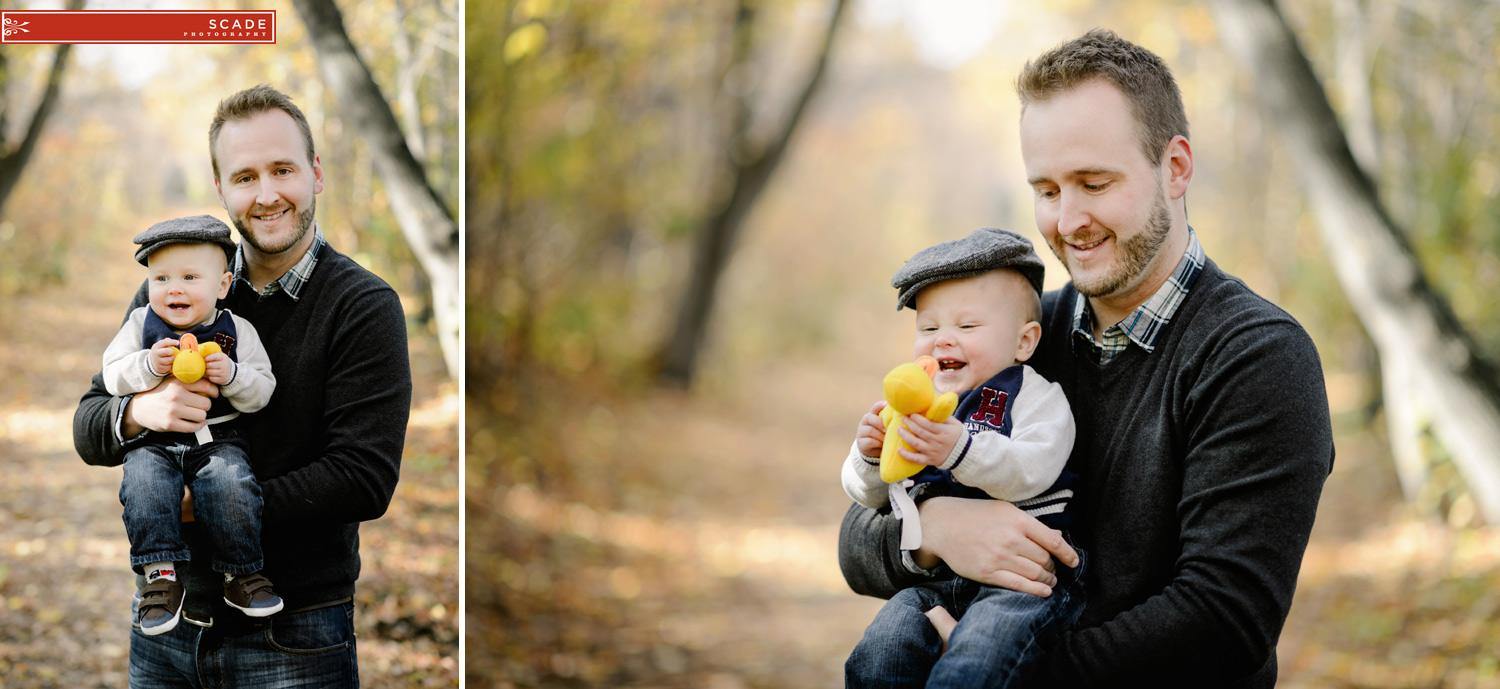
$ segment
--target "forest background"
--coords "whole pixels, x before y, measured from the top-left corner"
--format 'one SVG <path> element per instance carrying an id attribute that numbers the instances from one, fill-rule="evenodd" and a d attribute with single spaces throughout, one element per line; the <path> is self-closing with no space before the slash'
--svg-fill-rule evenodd
<path id="1" fill-rule="evenodd" d="M 387 514 L 361 527 L 362 569 L 355 616 L 363 685 L 373 687 L 456 686 L 458 677 L 458 382 L 448 373 L 434 323 L 429 282 L 398 225 L 389 190 L 348 106 L 321 75 L 307 27 L 290 1 L 244 3 L 242 8 L 277 11 L 278 31 L 275 45 L 73 45 L 55 106 L 14 191 L 0 210 L 0 442 L 0 672 L 7 687 L 124 687 L 133 578 L 117 498 L 121 470 L 85 466 L 72 450 L 72 414 L 145 273 L 133 259 L 132 237 L 161 219 L 202 213 L 228 219 L 215 194 L 207 146 L 207 128 L 219 100 L 238 89 L 265 82 L 291 95 L 309 118 L 326 178 L 318 199 L 318 224 L 330 243 L 396 287 L 407 313 L 415 390 L 400 483 Z M 433 190 L 456 216 L 459 197 L 459 3 L 378 0 L 340 4 L 345 28 L 396 116 Z M 14 153 L 40 100 L 57 48 L 45 45 L 0 47 L 4 153 Z M 181 3 L 89 2 L 87 9 L 194 9 Z M 58 9 L 57 4 L 2 2 L 5 9 Z"/>
<path id="2" fill-rule="evenodd" d="M 468 378 L 467 453 L 468 686 L 815 687 L 838 685 L 842 663 L 880 603 L 848 592 L 836 567 L 836 528 L 848 504 L 837 475 L 859 416 L 879 395 L 880 375 L 911 355 L 910 315 L 895 314 L 889 276 L 919 248 L 989 225 L 1017 230 L 1041 246 L 1020 161 L 1013 80 L 1025 60 L 1095 26 L 1108 27 L 1162 55 L 1183 87 L 1196 159 L 1188 213 L 1209 256 L 1297 318 L 1313 334 L 1323 360 L 1338 449 L 1280 650 L 1281 687 L 1500 687 L 1500 536 L 1437 432 L 1431 405 L 1404 424 L 1387 424 L 1402 389 L 1382 377 L 1380 349 L 1357 317 L 1331 259 L 1363 250 L 1363 240 L 1331 246 L 1320 235 L 1319 197 L 1308 193 L 1304 150 L 1288 143 L 1289 121 L 1267 109 L 1256 72 L 1223 45 L 1222 5 L 1168 0 L 1033 3 L 861 1 L 837 15 L 827 1 L 525 0 L 467 7 Z M 1478 0 L 1310 0 L 1281 7 L 1388 215 L 1481 357 L 1500 362 L 1500 72 L 1500 7 Z M 706 336 L 686 370 L 672 348 L 706 251 L 701 240 L 761 173 L 767 178 L 721 268 Z M 1422 479 L 1403 490 L 1392 448 L 1414 448 Z M 841 16 L 821 81 L 812 80 L 831 15 Z M 781 154 L 777 147 L 809 81 L 812 99 Z M 1049 290 L 1067 280 L 1046 251 Z"/>

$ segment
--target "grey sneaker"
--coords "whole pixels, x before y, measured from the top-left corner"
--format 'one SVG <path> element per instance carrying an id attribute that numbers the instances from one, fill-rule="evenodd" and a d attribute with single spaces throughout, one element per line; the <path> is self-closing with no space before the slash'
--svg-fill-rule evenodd
<path id="1" fill-rule="evenodd" d="M 283 600 L 275 594 L 271 582 L 259 573 L 253 573 L 226 580 L 223 587 L 224 599 L 226 603 L 252 617 L 263 617 L 271 615 L 283 609 Z"/>
<path id="2" fill-rule="evenodd" d="M 139 594 L 140 600 L 137 610 L 139 624 L 143 633 L 147 635 L 158 635 L 171 631 L 178 624 L 184 597 L 184 590 L 180 582 L 163 578 L 157 578 L 142 588 Z"/>

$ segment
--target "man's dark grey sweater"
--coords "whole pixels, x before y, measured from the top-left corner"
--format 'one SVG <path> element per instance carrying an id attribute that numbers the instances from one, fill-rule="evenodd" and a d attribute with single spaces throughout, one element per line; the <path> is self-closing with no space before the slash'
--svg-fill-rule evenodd
<path id="1" fill-rule="evenodd" d="M 290 610 L 351 597 L 360 569 L 357 523 L 383 515 L 397 485 L 411 398 L 411 379 L 405 318 L 397 295 L 385 282 L 327 245 L 297 302 L 282 292 L 263 299 L 239 284 L 220 305 L 253 322 L 269 355 L 278 384 L 267 408 L 243 418 L 242 430 L 250 440 L 250 461 L 262 488 L 264 503 L 262 539 L 266 561 L 264 571 Z M 120 399 L 109 396 L 98 374 L 82 399 L 74 419 L 74 446 L 84 461 L 92 465 L 119 466 L 126 450 L 113 435 Z M 206 533 L 186 523 L 183 534 L 194 554 L 184 582 L 187 592 L 185 611 L 196 617 L 239 615 L 223 605 L 219 576 L 209 570 Z M 129 307 L 133 309 L 148 303 L 144 284 Z"/>
<path id="2" fill-rule="evenodd" d="M 1030 365 L 1066 390 L 1079 433 L 1067 468 L 1080 476 L 1073 536 L 1090 553 L 1085 610 L 1077 627 L 1063 636 L 1045 659 L 1043 686 L 1272 687 L 1276 678 L 1275 646 L 1287 615 L 1324 480 L 1332 467 L 1334 447 L 1321 365 L 1312 341 L 1298 322 L 1209 261 L 1150 354 L 1134 344 L 1107 364 L 1098 365 L 1087 344 L 1072 336 L 1073 286 L 1044 295 L 1043 339 Z M 848 583 L 858 593 L 886 598 L 918 579 L 900 564 L 898 522 L 855 504 L 844 518 L 839 557 Z"/>

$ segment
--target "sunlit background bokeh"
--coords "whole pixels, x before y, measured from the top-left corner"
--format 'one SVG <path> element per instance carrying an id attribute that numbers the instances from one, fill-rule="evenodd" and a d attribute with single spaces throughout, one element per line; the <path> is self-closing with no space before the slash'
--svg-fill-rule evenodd
<path id="1" fill-rule="evenodd" d="M 1297 318 L 1313 334 L 1323 359 L 1339 449 L 1280 650 L 1282 687 L 1499 687 L 1500 533 L 1485 524 L 1441 444 L 1419 427 L 1432 481 L 1405 501 L 1388 452 L 1377 352 L 1348 305 L 1322 243 L 1292 155 L 1258 102 L 1250 73 L 1224 49 L 1211 5 L 1165 0 L 1045 3 L 871 0 L 851 3 L 837 31 L 826 77 L 743 228 L 721 284 L 694 380 L 685 391 L 657 377 L 704 220 L 725 204 L 735 165 L 756 159 L 780 127 L 812 65 L 833 3 L 522 0 L 467 8 L 468 390 L 468 674 L 469 686 L 811 687 L 837 685 L 843 660 L 880 603 L 850 594 L 836 569 L 836 529 L 847 503 L 837 476 L 859 415 L 879 396 L 878 377 L 911 354 L 910 313 L 896 313 L 889 277 L 915 250 L 986 225 L 1015 229 L 1040 244 L 1020 159 L 1013 79 L 1026 59 L 1099 25 L 1158 52 L 1175 71 L 1188 109 L 1196 169 L 1188 199 L 1189 218 L 1211 258 Z M 1416 245 L 1423 266 L 1489 360 L 1500 360 L 1500 204 L 1497 7 L 1487 2 L 1312 0 L 1282 7 L 1392 217 Z M 748 60 L 734 60 L 737 11 L 753 9 Z M 1067 278 L 1046 250 L 1049 289 Z M 734 136 L 737 113 L 748 113 L 745 137 Z"/>

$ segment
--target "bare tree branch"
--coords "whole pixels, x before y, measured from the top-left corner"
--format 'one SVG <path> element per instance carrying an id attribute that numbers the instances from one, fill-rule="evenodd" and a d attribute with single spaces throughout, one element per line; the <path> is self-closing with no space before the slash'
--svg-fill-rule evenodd
<path id="1" fill-rule="evenodd" d="M 728 150 L 737 153 L 731 157 L 733 183 L 727 200 L 719 210 L 704 220 L 698 231 L 690 276 L 680 303 L 674 329 L 660 356 L 659 376 L 664 382 L 684 387 L 691 384 L 706 339 L 711 314 L 721 280 L 748 216 L 781 162 L 809 104 L 822 84 L 831 54 L 832 46 L 846 8 L 846 0 L 835 0 L 817 55 L 808 77 L 778 132 L 764 148 L 755 154 L 748 139 L 748 102 L 737 103 Z M 736 40 L 748 40 L 748 32 L 752 30 L 745 22 L 753 21 L 752 10 L 743 3 L 736 19 Z M 748 55 L 748 45 L 734 48 L 741 61 Z"/>

